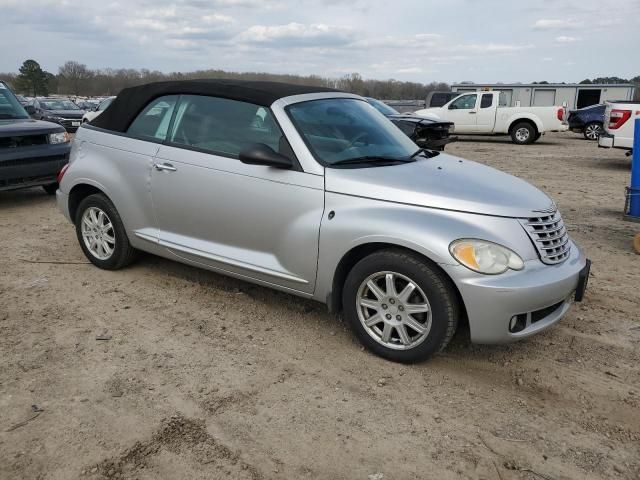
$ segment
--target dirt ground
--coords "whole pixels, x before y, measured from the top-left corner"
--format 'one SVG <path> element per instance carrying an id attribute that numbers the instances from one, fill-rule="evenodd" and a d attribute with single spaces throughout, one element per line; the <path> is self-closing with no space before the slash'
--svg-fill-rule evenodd
<path id="1" fill-rule="evenodd" d="M 124 271 L 106 272 L 86 264 L 72 228 L 55 209 L 53 198 L 36 189 L 0 194 L 0 479 L 136 478 L 141 479 L 479 479 L 640 479 L 640 255 L 633 254 L 632 239 L 640 225 L 622 221 L 623 188 L 628 184 L 630 161 L 621 151 L 606 151 L 572 133 L 546 135 L 534 146 L 517 147 L 505 139 L 487 138 L 453 144 L 448 151 L 507 171 L 534 183 L 556 199 L 572 235 L 593 260 L 593 275 L 585 302 L 575 306 L 559 325 L 538 337 L 508 346 L 476 346 L 469 343 L 467 330 L 459 331 L 447 351 L 427 362 L 409 366 L 386 362 L 363 351 L 343 324 L 315 303 L 148 255 Z"/>

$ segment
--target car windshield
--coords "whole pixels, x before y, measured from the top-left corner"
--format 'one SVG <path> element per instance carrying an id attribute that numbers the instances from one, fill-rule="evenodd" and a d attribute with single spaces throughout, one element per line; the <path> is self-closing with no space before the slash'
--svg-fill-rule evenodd
<path id="1" fill-rule="evenodd" d="M 39 100 L 40 105 L 46 110 L 81 110 L 78 106 L 69 100 L 63 99 L 54 99 L 52 100 L 49 99 L 45 100 Z"/>
<path id="2" fill-rule="evenodd" d="M 100 104 L 98 108 L 98 111 L 102 111 L 106 109 L 113 101 L 115 98 L 116 97 L 112 97 L 105 100 L 101 103 Z"/>
<path id="3" fill-rule="evenodd" d="M 388 164 L 389 160 L 407 161 L 419 149 L 401 130 L 369 104 L 362 100 L 350 98 L 335 98 L 331 99 L 314 100 L 293 104 L 286 109 L 294 124 L 315 157 L 322 165 L 329 166 L 350 162 L 355 164 L 359 159 L 372 163 L 379 159 L 380 164 Z"/>
<path id="4" fill-rule="evenodd" d="M 393 108 L 381 101 L 373 98 L 368 97 L 367 100 L 374 108 L 384 115 L 396 115 L 400 113 Z"/>
<path id="5" fill-rule="evenodd" d="M 0 83 L 0 120 L 29 118 L 29 116 L 17 99 L 8 89 L 4 84 Z"/>

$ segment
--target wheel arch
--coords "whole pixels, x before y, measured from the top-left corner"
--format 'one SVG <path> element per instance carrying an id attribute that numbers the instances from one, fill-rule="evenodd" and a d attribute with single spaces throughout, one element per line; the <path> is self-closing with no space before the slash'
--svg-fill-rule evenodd
<path id="1" fill-rule="evenodd" d="M 68 201 L 69 215 L 71 220 L 75 222 L 78 207 L 84 198 L 94 194 L 102 194 L 109 198 L 109 196 L 100 188 L 95 185 L 88 183 L 78 183 L 71 188 Z"/>
<path id="2" fill-rule="evenodd" d="M 442 274 L 442 277 L 448 281 L 456 295 L 464 318 L 466 318 L 466 307 L 461 294 L 456 284 L 439 264 L 422 253 L 408 247 L 396 244 L 383 242 L 371 242 L 358 245 L 345 253 L 338 263 L 333 275 L 332 288 L 329 294 L 326 302 L 330 312 L 336 314 L 341 312 L 343 307 L 342 302 L 342 294 L 345 281 L 349 272 L 358 261 L 375 252 L 383 250 L 393 250 L 405 252 L 420 258 Z"/>
<path id="3" fill-rule="evenodd" d="M 542 127 L 538 125 L 534 119 L 527 117 L 523 117 L 519 116 L 512 120 L 511 120 L 509 124 L 508 133 L 511 135 L 514 128 L 517 124 L 522 123 L 527 123 L 534 127 L 536 135 L 542 132 Z"/>

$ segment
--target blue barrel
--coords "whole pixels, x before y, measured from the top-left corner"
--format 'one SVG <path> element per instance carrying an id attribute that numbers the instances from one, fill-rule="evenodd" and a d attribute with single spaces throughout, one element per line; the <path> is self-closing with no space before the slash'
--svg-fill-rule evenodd
<path id="1" fill-rule="evenodd" d="M 634 142 L 631 177 L 630 190 L 629 194 L 631 195 L 630 200 L 629 216 L 640 218 L 640 117 L 635 119 Z"/>

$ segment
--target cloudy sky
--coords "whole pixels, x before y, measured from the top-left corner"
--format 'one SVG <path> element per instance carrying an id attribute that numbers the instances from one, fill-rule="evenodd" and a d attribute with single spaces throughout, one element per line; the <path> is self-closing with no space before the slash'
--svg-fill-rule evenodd
<path id="1" fill-rule="evenodd" d="M 578 81 L 588 77 L 615 75 L 625 77 L 640 75 L 640 0 L 593 1 L 538 0 L 534 2 L 455 0 L 113 0 L 0 0 L 0 71 L 16 71 L 25 58 L 33 58 L 52 73 L 67 60 L 77 60 L 93 68 L 144 68 L 169 72 L 212 68 L 237 71 L 259 71 L 337 76 L 356 71 L 368 78 L 450 82 Z"/>

